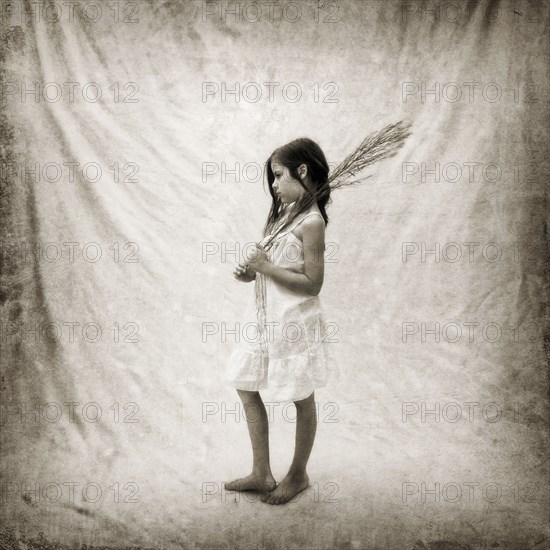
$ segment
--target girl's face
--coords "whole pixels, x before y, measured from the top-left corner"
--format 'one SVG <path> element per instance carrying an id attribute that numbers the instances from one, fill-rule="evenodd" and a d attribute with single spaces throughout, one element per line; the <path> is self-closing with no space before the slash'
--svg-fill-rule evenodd
<path id="1" fill-rule="evenodd" d="M 273 189 L 278 196 L 282 203 L 293 203 L 305 194 L 305 190 L 298 180 L 294 179 L 290 174 L 288 168 L 274 161 L 271 164 L 271 168 L 275 178 L 272 185 Z"/>

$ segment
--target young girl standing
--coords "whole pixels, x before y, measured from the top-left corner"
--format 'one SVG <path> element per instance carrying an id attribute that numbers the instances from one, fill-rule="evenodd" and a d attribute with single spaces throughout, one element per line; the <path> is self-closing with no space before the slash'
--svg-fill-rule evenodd
<path id="1" fill-rule="evenodd" d="M 324 153 L 313 140 L 301 138 L 275 150 L 266 162 L 267 178 L 273 203 L 264 229 L 264 237 L 247 259 L 236 266 L 234 275 L 239 281 L 248 282 L 255 281 L 255 299 L 258 339 L 252 342 L 247 340 L 233 351 L 229 361 L 229 378 L 243 402 L 253 451 L 253 464 L 251 475 L 226 484 L 227 490 L 264 492 L 262 500 L 271 504 L 284 504 L 308 487 L 307 464 L 315 438 L 317 421 L 314 394 L 316 388 L 326 385 L 329 375 L 339 373 L 329 351 L 319 296 L 324 280 L 324 237 L 328 219 L 325 209 L 333 190 L 362 182 L 370 177 L 357 177 L 365 168 L 378 161 L 395 155 L 410 134 L 411 124 L 404 124 L 400 121 L 370 135 L 330 173 Z M 295 449 L 293 460 L 287 473 L 278 486 L 270 470 L 268 422 L 267 413 L 259 391 L 269 388 L 277 400 L 294 402 L 297 410 Z"/>
<path id="2" fill-rule="evenodd" d="M 229 362 L 229 376 L 243 403 L 253 450 L 253 466 L 251 475 L 226 484 L 226 490 L 264 491 L 263 501 L 272 504 L 283 504 L 308 487 L 309 482 L 306 467 L 315 438 L 317 421 L 314 390 L 326 384 L 329 371 L 336 370 L 329 360 L 323 316 L 319 297 L 324 277 L 325 226 L 328 222 L 325 207 L 330 198 L 329 169 L 324 153 L 314 141 L 302 137 L 274 151 L 266 164 L 269 190 L 273 200 L 271 210 L 264 229 L 264 238 L 245 261 L 238 264 L 233 275 L 242 282 L 255 281 L 258 342 L 246 342 L 234 351 Z M 297 410 L 294 458 L 287 474 L 278 485 L 271 472 L 269 458 L 267 413 L 259 391 L 268 388 L 273 391 L 275 399 L 294 402 Z"/>

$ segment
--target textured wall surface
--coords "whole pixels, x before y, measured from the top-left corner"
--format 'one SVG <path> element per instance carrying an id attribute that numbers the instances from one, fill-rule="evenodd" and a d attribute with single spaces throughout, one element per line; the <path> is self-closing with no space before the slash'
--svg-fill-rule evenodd
<path id="1" fill-rule="evenodd" d="M 548 364 L 545 355 L 549 93 L 548 2 L 506 1 L 404 2 L 367 0 L 246 2 L 154 1 L 44 2 L 2 2 L 2 188 L 1 539 L 7 548 L 106 546 L 164 548 L 526 549 L 548 547 Z M 234 251 L 259 238 L 270 200 L 256 172 L 274 148 L 302 135 L 315 139 L 335 164 L 372 131 L 399 120 L 413 121 L 413 134 L 398 155 L 375 166 L 364 186 L 336 191 L 328 211 L 326 274 L 321 296 L 328 321 L 336 328 L 333 350 L 342 372 L 338 384 L 318 390 L 319 426 L 309 468 L 311 487 L 295 502 L 278 508 L 222 490 L 222 482 L 248 473 L 251 450 L 236 393 L 223 382 L 224 365 L 236 341 L 233 330 L 254 287 L 233 280 Z M 280 479 L 293 455 L 294 409 L 273 403 L 270 426 L 273 471 Z"/>

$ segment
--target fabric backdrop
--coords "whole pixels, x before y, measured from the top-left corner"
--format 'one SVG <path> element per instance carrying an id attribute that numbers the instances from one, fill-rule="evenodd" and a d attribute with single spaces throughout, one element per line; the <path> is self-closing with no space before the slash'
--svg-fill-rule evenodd
<path id="1" fill-rule="evenodd" d="M 2 540 L 7 547 L 94 546 L 160 548 L 541 548 L 548 544 L 548 365 L 544 355 L 548 156 L 548 1 L 385 2 L 372 0 L 244 2 L 158 1 L 68 2 L 2 2 L 3 36 L 2 97 L 2 441 Z M 243 333 L 238 321 L 254 287 L 234 281 L 231 269 L 247 244 L 258 240 L 271 202 L 261 178 L 262 164 L 274 148 L 302 135 L 318 141 L 331 164 L 339 162 L 369 133 L 400 120 L 413 123 L 413 133 L 398 155 L 373 167 L 364 186 L 336 191 L 328 211 L 326 276 L 321 296 L 342 378 L 315 393 L 319 409 L 318 434 L 309 465 L 311 487 L 288 506 L 274 507 L 223 490 L 222 482 L 248 474 L 252 452 L 237 395 L 222 379 L 227 358 Z M 294 406 L 270 404 L 272 470 L 279 480 L 291 461 L 294 441 Z"/>

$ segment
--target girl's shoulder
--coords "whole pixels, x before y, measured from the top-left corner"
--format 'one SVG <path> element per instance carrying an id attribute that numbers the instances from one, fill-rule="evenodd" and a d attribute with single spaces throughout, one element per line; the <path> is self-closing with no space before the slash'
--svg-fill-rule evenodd
<path id="1" fill-rule="evenodd" d="M 311 210 L 304 215 L 300 220 L 300 224 L 302 221 L 307 224 L 315 226 L 321 223 L 324 225 L 325 221 L 322 215 L 319 210 Z"/>
<path id="2" fill-rule="evenodd" d="M 293 229 L 292 232 L 295 236 L 301 240 L 303 240 L 303 233 L 304 229 L 310 229 L 316 231 L 320 239 L 325 225 L 325 221 L 323 217 L 319 211 L 314 210 L 307 213 L 298 220 Z"/>

